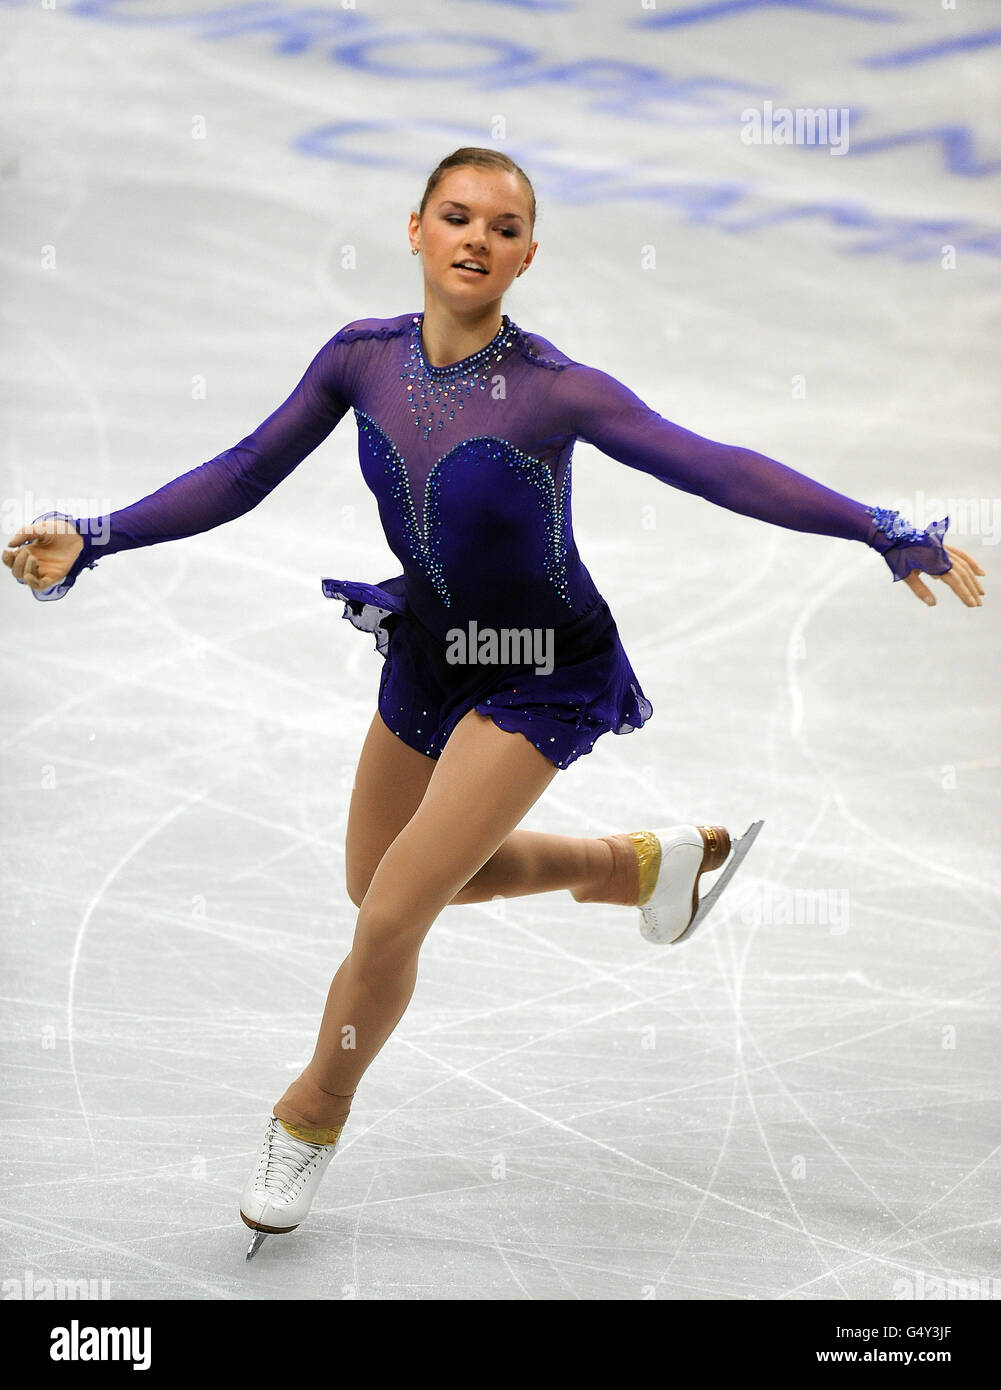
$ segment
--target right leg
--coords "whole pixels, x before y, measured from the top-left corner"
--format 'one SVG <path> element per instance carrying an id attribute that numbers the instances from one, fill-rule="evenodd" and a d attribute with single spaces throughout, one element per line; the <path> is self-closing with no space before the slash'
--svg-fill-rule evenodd
<path id="1" fill-rule="evenodd" d="M 440 759 L 415 762 L 411 748 L 402 753 L 404 776 L 385 775 L 393 756 L 376 779 L 378 803 L 391 828 L 401 820 L 363 893 L 359 894 L 356 862 L 348 855 L 354 895 L 362 897 L 352 948 L 331 984 L 312 1060 L 278 1102 L 241 1206 L 243 1220 L 258 1231 L 247 1257 L 253 1255 L 263 1232 L 292 1230 L 303 1219 L 348 1114 L 358 1081 L 403 1017 L 416 983 L 418 954 L 424 937 L 443 906 L 460 901 L 477 901 L 505 890 L 509 895 L 566 887 L 581 901 L 623 901 L 622 897 L 601 897 L 615 878 L 617 842 L 624 877 L 617 891 L 636 904 L 637 852 L 629 836 L 608 837 L 602 842 L 517 831 L 516 827 L 555 775 L 556 767 L 522 735 L 504 732 L 490 719 L 471 709 L 458 723 Z M 354 819 L 351 844 L 377 844 L 379 833 L 358 820 L 364 797 L 356 783 L 352 804 Z M 581 846 L 605 845 L 610 853 L 597 872 Z M 389 748 L 375 723 L 371 747 Z M 459 899 L 464 890 L 481 896 Z M 400 768 L 400 744 L 394 758 Z"/>
<path id="2" fill-rule="evenodd" d="M 490 901 L 495 896 L 517 896 L 567 889 L 577 901 L 637 905 L 640 874 L 636 852 L 627 834 L 598 839 L 512 829 L 469 879 L 443 903 L 436 902 L 431 916 L 419 900 L 421 881 L 426 875 L 433 886 L 439 881 L 434 866 L 446 857 L 441 838 L 424 830 L 423 848 L 412 859 L 410 916 L 426 918 L 426 929 L 442 906 Z M 367 920 L 366 908 L 378 908 L 369 895 L 373 880 L 407 863 L 406 844 L 415 839 L 439 760 L 423 755 L 392 733 L 377 712 L 365 737 L 351 798 L 346 839 L 347 892 L 360 911 L 359 924 Z M 335 974 L 328 996 L 327 1023 L 313 1060 L 275 1106 L 275 1115 L 303 1130 L 341 1127 L 349 1115 L 355 1090 L 345 1082 L 346 1068 L 328 1063 L 355 1049 L 356 1031 L 342 1008 L 331 1009 L 332 1001 L 350 998 L 359 1002 L 366 987 L 360 983 L 357 944 Z M 411 995 L 416 974 L 415 951 L 398 979 L 390 980 L 369 961 L 368 977 L 379 981 L 368 1002 L 373 1013 L 384 1013 L 388 1022 L 379 1047 L 396 1025 Z M 460 726 L 465 740 L 476 726 L 501 749 L 517 748 L 552 777 L 557 769 L 521 736 L 499 730 L 492 721 L 471 711 Z M 345 1038 L 335 1037 L 334 1016 L 352 1030 Z M 453 740 L 449 740 L 450 760 L 456 756 Z M 398 996 L 399 1012 L 390 1001 Z"/>
<path id="3" fill-rule="evenodd" d="M 503 731 L 491 720 L 471 709 L 458 723 L 436 765 L 421 804 L 383 856 L 360 906 L 352 947 L 331 984 L 313 1059 L 273 1109 L 277 1119 L 307 1132 L 338 1128 L 346 1119 L 357 1082 L 401 1020 L 415 987 L 420 946 L 441 909 L 451 902 L 459 888 L 498 850 L 558 771 L 524 736 Z"/>

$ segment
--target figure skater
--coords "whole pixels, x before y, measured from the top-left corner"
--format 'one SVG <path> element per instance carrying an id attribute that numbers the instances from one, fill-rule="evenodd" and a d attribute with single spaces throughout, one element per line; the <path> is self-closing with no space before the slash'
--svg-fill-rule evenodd
<path id="1" fill-rule="evenodd" d="M 578 555 L 571 523 L 571 452 L 578 437 L 622 463 L 733 511 L 789 529 L 861 541 L 878 552 L 919 599 L 935 604 L 921 573 L 939 578 L 969 607 L 981 604 L 983 570 L 969 555 L 942 542 L 949 518 L 917 531 L 895 512 L 852 500 L 757 452 L 706 440 L 664 419 L 613 377 L 572 359 L 501 312 L 502 297 L 535 260 L 535 196 L 525 171 L 497 150 L 462 147 L 438 164 L 409 223 L 411 254 L 423 256 L 424 312 L 351 322 L 322 347 L 287 400 L 240 443 L 132 505 L 97 520 L 50 512 L 11 536 L 3 561 L 37 599 L 59 599 L 100 556 L 194 535 L 238 517 L 262 501 L 354 409 L 361 467 L 402 574 L 376 584 L 323 578 L 323 593 L 344 603 L 344 618 L 375 637 L 382 662 L 377 709 L 362 746 L 346 831 L 346 889 L 358 911 L 351 948 L 331 982 L 312 1059 L 275 1105 L 241 1202 L 241 1218 L 253 1231 L 248 1260 L 267 1234 L 291 1232 L 304 1220 L 343 1129 L 360 1079 L 399 1023 L 415 989 L 421 943 L 444 907 L 567 889 L 578 902 L 640 907 L 640 930 L 654 943 L 688 940 L 761 825 L 732 838 L 725 827 L 686 825 L 585 838 L 517 829 L 557 773 L 591 750 L 598 736 L 638 729 L 652 714 L 610 612 Z M 551 660 L 507 639 L 526 632 L 548 636 Z M 700 901 L 700 878 L 722 869 L 711 893 Z M 456 632 L 471 637 L 457 660 Z"/>

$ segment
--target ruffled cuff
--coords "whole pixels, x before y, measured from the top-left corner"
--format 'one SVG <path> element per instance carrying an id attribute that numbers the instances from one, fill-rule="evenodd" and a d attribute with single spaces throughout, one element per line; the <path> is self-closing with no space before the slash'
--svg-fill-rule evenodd
<path id="1" fill-rule="evenodd" d="M 895 582 L 915 570 L 932 575 L 942 575 L 952 569 L 952 562 L 945 550 L 942 539 L 949 525 L 949 517 L 929 523 L 925 530 L 918 530 L 895 510 L 867 507 L 866 511 L 873 518 L 866 544 L 882 554 L 893 574 Z"/>
<path id="2" fill-rule="evenodd" d="M 57 584 L 45 590 L 32 590 L 33 597 L 41 601 L 49 601 L 61 599 L 69 591 L 84 568 L 94 568 L 98 562 L 93 556 L 94 548 L 89 527 L 81 524 L 85 519 L 72 517 L 59 511 L 51 511 L 34 518 L 35 523 L 44 519 L 58 518 L 70 522 L 81 536 L 83 541 L 83 547 L 66 576 Z"/>

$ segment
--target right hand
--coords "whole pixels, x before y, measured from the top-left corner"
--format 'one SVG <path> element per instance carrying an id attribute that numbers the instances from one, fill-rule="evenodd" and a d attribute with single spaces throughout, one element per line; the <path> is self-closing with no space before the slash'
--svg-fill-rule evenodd
<path id="1" fill-rule="evenodd" d="M 10 569 L 15 579 L 32 589 L 42 591 L 59 583 L 68 573 L 83 548 L 83 539 L 71 522 L 54 517 L 24 526 L 12 536 L 2 554 L 3 563 Z"/>

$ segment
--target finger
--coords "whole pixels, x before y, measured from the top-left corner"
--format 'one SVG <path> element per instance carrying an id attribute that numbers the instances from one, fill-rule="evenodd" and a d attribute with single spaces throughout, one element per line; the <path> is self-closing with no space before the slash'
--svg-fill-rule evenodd
<path id="1" fill-rule="evenodd" d="M 47 572 L 43 574 L 37 555 L 32 553 L 33 547 L 24 546 L 17 552 L 12 570 L 14 577 L 21 583 L 36 589 L 43 589 L 51 586 L 54 582 Z"/>
<path id="2" fill-rule="evenodd" d="M 22 547 L 13 553 L 10 567 L 14 578 L 23 583 L 25 568 L 30 557 L 30 548 Z"/>
<path id="3" fill-rule="evenodd" d="M 29 549 L 22 549 L 13 568 L 14 577 L 21 583 L 34 588 L 37 582 L 37 562 L 31 554 Z"/>
<path id="4" fill-rule="evenodd" d="M 973 565 L 966 560 L 962 560 L 953 568 L 958 570 L 958 577 L 965 585 L 968 592 L 975 603 L 980 607 L 981 597 L 984 593 L 983 587 L 978 580 Z"/>
<path id="5" fill-rule="evenodd" d="M 962 552 L 952 552 L 952 569 L 969 587 L 972 592 L 981 595 L 985 595 L 985 589 L 976 576 L 984 576 L 985 572 L 972 558 L 967 556 Z"/>
<path id="6" fill-rule="evenodd" d="M 976 574 L 985 575 L 986 572 L 973 557 L 956 547 L 946 545 L 945 548 L 950 555 L 956 555 L 960 557 L 970 565 Z"/>
<path id="7" fill-rule="evenodd" d="M 37 557 L 29 551 L 27 556 L 23 574 L 25 583 L 32 587 L 36 587 L 41 579 Z"/>
<path id="8" fill-rule="evenodd" d="M 15 548 L 21 545 L 27 540 L 34 538 L 35 534 L 35 529 L 33 525 L 27 525 L 19 530 L 12 536 L 8 539 L 8 546 Z"/>
<path id="9" fill-rule="evenodd" d="M 962 560 L 952 567 L 958 570 L 959 575 L 968 587 L 972 594 L 985 595 L 985 590 L 976 577 L 977 570 L 972 563 Z M 979 573 L 985 573 L 980 569 Z"/>
<path id="10" fill-rule="evenodd" d="M 57 527 L 57 523 L 50 521 L 42 523 L 33 523 L 21 528 L 8 540 L 8 545 L 13 548 L 19 547 L 31 543 L 46 545 L 50 544 L 56 538 L 66 533 L 65 527 Z"/>
<path id="11" fill-rule="evenodd" d="M 904 578 L 904 582 L 918 598 L 929 606 L 936 606 L 936 599 L 920 578 L 918 571 L 911 571 Z"/>
<path id="12" fill-rule="evenodd" d="M 938 577 L 945 584 L 968 606 L 981 606 L 981 600 L 974 590 L 971 581 L 965 579 L 961 573 L 957 574 L 955 567 L 954 569 Z"/>
<path id="13" fill-rule="evenodd" d="M 11 568 L 15 563 L 18 556 L 29 553 L 27 549 L 27 541 L 18 542 L 17 548 L 5 549 L 3 552 L 3 562 Z M 12 540 L 12 545 L 17 539 L 15 536 Z"/>
<path id="14" fill-rule="evenodd" d="M 37 591 L 43 591 L 53 586 L 57 582 L 47 567 L 43 570 L 34 556 L 30 558 L 30 567 L 26 572 L 24 583 L 30 588 Z"/>
<path id="15" fill-rule="evenodd" d="M 985 591 L 976 576 L 985 576 L 985 571 L 971 558 L 960 552 L 952 552 L 952 566 L 954 570 L 958 570 L 976 592 L 983 594 Z"/>

